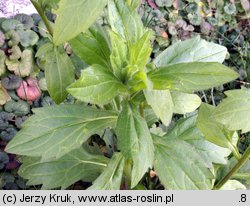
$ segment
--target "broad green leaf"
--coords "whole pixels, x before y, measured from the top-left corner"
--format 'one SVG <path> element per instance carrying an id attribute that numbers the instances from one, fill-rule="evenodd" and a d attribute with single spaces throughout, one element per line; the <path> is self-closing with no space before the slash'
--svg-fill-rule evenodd
<path id="1" fill-rule="evenodd" d="M 122 75 L 123 68 L 125 68 L 127 66 L 129 57 L 128 56 L 128 48 L 126 42 L 120 35 L 115 33 L 112 31 L 110 31 L 110 35 L 112 47 L 112 51 L 110 57 L 110 59 L 112 66 L 114 74 L 120 79 L 122 80 L 123 78 L 123 73 Z"/>
<path id="2" fill-rule="evenodd" d="M 222 124 L 227 128 L 234 131 L 237 130 L 242 130 L 243 133 L 250 131 L 250 90 L 245 88 L 241 89 L 231 90 L 225 92 L 226 96 L 228 97 L 221 102 L 216 108 L 213 113 L 213 118 L 218 122 Z"/>
<path id="3" fill-rule="evenodd" d="M 165 66 L 173 64 L 183 63 L 194 62 L 217 62 L 222 63 L 226 57 L 227 51 L 226 47 L 210 42 L 208 42 L 202 39 L 198 36 L 191 39 L 184 41 L 179 41 L 173 45 L 169 47 L 159 55 L 155 58 L 154 63 L 155 63 L 157 67 Z"/>
<path id="4" fill-rule="evenodd" d="M 89 188 L 87 189 L 94 190 L 119 190 L 120 188 L 122 179 L 124 164 L 125 163 L 123 155 L 120 153 L 115 153 L 112 157 L 110 161 L 102 174 L 94 181 L 93 185 Z"/>
<path id="5" fill-rule="evenodd" d="M 51 189 L 60 188 L 65 189 L 69 186 L 80 180 L 91 181 L 95 180 L 102 172 L 107 166 L 108 159 L 103 156 L 99 155 L 95 155 L 88 153 L 81 147 L 79 149 L 75 149 L 58 159 L 54 159 L 54 158 L 44 161 L 39 158 L 29 157 L 24 157 L 22 165 L 18 172 L 21 177 L 28 180 L 27 185 L 38 185 L 43 184 L 42 189 Z"/>
<path id="6" fill-rule="evenodd" d="M 116 124 L 117 116 L 116 112 L 95 109 L 80 105 L 62 105 L 58 106 L 53 106 L 34 110 L 35 115 L 26 120 L 21 131 L 20 130 L 13 139 L 7 146 L 6 151 L 20 155 L 35 156 L 42 156 L 43 159 L 48 159 L 54 157 L 59 158 L 74 149 L 80 147 L 82 143 L 86 141 L 90 136 L 99 132 L 108 127 L 112 127 Z"/>
<path id="7" fill-rule="evenodd" d="M 54 101 L 58 104 L 64 101 L 67 96 L 68 92 L 67 94 L 66 88 L 74 81 L 74 69 L 75 69 L 70 59 L 66 53 L 61 48 L 55 47 L 53 49 L 45 55 L 46 62 L 45 65 L 45 76 L 48 90 L 50 95 Z"/>
<path id="8" fill-rule="evenodd" d="M 238 74 L 224 65 L 218 63 L 196 62 L 191 63 L 184 63 L 172 65 L 164 67 L 160 67 L 160 68 L 149 73 L 149 77 L 154 84 L 154 89 L 163 90 L 168 89 L 185 92 L 190 92 L 208 89 L 212 87 L 215 87 L 220 85 L 231 81 L 237 78 Z"/>
<path id="9" fill-rule="evenodd" d="M 131 188 L 135 187 L 141 179 L 148 169 L 152 167 L 154 155 L 154 149 L 152 139 L 146 122 L 135 109 L 134 111 L 132 107 L 127 101 L 123 105 L 122 111 L 119 115 L 117 122 L 116 129 L 116 133 L 118 141 L 118 147 L 126 158 L 129 159 L 131 158 L 133 161 L 133 167 L 131 177 Z"/>
<path id="10" fill-rule="evenodd" d="M 151 106 L 156 115 L 162 122 L 164 124 L 167 126 L 168 126 L 171 121 L 173 113 L 173 109 L 174 107 L 171 95 L 169 90 L 144 90 L 144 94 L 148 104 Z"/>
<path id="11" fill-rule="evenodd" d="M 79 34 L 78 36 L 70 41 L 70 44 L 75 54 L 78 56 L 85 62 L 89 65 L 98 64 L 108 68 L 110 68 L 110 62 L 109 57 L 111 52 L 110 49 L 110 43 L 106 32 L 101 26 L 96 24 L 90 28 L 88 32 Z"/>
<path id="12" fill-rule="evenodd" d="M 109 18 L 109 22 L 111 27 L 114 32 L 121 35 L 130 45 L 137 42 L 141 37 L 144 33 L 144 29 L 143 24 L 139 15 L 136 10 L 132 9 L 128 6 L 127 2 L 119 0 L 109 0 L 108 8 Z"/>
<path id="13" fill-rule="evenodd" d="M 82 32 L 86 31 L 101 13 L 106 5 L 108 0 L 94 0 L 96 1 L 90 0 L 60 0 L 59 5 L 58 3 L 59 8 L 54 12 L 57 16 L 54 27 L 53 40 L 56 46 L 64 43 L 72 39 Z"/>
<path id="14" fill-rule="evenodd" d="M 196 116 L 195 116 L 179 120 L 171 131 L 166 135 L 161 138 L 165 138 L 163 139 L 170 138 L 168 139 L 178 138 L 183 140 L 190 144 L 190 145 L 194 147 L 194 150 L 196 150 L 204 160 L 204 163 L 208 166 L 206 167 L 212 168 L 212 163 L 222 164 L 226 164 L 227 163 L 226 158 L 231 152 L 230 150 L 222 147 L 220 147 L 206 140 L 203 135 L 198 129 L 196 125 Z"/>
<path id="15" fill-rule="evenodd" d="M 190 144 L 181 139 L 177 138 L 167 138 L 163 139 L 158 136 L 154 137 L 155 157 L 154 167 L 159 177 L 161 182 L 165 187 L 165 189 L 172 190 L 208 190 L 212 188 L 212 183 L 213 175 L 207 167 L 203 159 L 194 149 Z"/>
<path id="16" fill-rule="evenodd" d="M 200 106 L 201 102 L 201 100 L 199 96 L 195 94 L 182 93 L 182 92 L 171 91 L 171 94 L 174 106 L 173 111 L 175 113 L 179 114 L 183 114 L 190 113 L 194 111 Z"/>
<path id="17" fill-rule="evenodd" d="M 130 53 L 130 63 L 131 65 L 135 65 L 137 66 L 139 70 L 143 70 L 145 67 L 149 59 L 150 53 L 151 55 L 152 47 L 150 41 L 150 40 L 152 37 L 152 31 L 150 30 L 146 32 L 145 32 L 143 36 L 134 44 L 131 46 Z"/>
<path id="18" fill-rule="evenodd" d="M 222 147 L 228 148 L 233 151 L 234 150 L 235 150 L 236 145 L 234 145 L 233 136 L 233 132 L 228 131 L 226 127 L 225 127 L 221 124 L 215 121 L 213 115 L 215 112 L 215 107 L 207 104 L 202 103 L 200 108 L 199 111 L 197 121 L 197 126 L 201 132 L 202 132 L 207 140 L 213 143 Z"/>
<path id="19" fill-rule="evenodd" d="M 126 90 L 125 86 L 107 69 L 99 65 L 92 65 L 92 66 L 82 71 L 82 73 L 80 79 L 68 87 L 68 92 L 76 98 L 82 101 L 95 104 L 99 104 L 103 105 L 110 102 L 111 100 L 121 92 L 125 92 Z"/>

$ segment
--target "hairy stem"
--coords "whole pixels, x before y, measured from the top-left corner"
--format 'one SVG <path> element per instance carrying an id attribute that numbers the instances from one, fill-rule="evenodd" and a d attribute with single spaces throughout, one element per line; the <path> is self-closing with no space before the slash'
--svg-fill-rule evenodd
<path id="1" fill-rule="evenodd" d="M 238 162 L 229 172 L 228 174 L 215 185 L 213 189 L 216 190 L 220 189 L 233 175 L 237 173 L 242 166 L 249 160 L 250 156 L 250 146 L 249 146 Z"/>
<path id="2" fill-rule="evenodd" d="M 47 29 L 50 35 L 53 36 L 53 30 L 50 23 L 45 14 L 42 8 L 38 2 L 34 0 L 31 0 L 31 2 L 37 11 L 40 16 L 44 22 Z"/>

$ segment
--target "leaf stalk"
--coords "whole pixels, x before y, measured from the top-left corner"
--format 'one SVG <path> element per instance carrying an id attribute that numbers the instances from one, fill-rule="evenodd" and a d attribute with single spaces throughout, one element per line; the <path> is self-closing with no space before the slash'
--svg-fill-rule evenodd
<path id="1" fill-rule="evenodd" d="M 44 22 L 47 29 L 50 35 L 53 36 L 53 30 L 50 23 L 43 10 L 41 6 L 37 1 L 33 0 L 31 0 L 31 2 L 37 11 L 40 16 Z"/>
<path id="2" fill-rule="evenodd" d="M 242 166 L 249 160 L 250 156 L 250 146 L 249 146 L 238 162 L 228 173 L 228 174 L 223 178 L 214 186 L 213 190 L 217 190 L 221 188 L 233 175 L 237 173 Z"/>

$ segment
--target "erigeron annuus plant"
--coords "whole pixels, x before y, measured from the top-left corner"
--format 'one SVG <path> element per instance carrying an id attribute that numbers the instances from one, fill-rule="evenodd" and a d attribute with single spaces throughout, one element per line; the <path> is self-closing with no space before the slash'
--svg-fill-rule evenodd
<path id="1" fill-rule="evenodd" d="M 136 10 L 140 1 L 120 1 L 60 0 L 56 11 L 57 17 L 54 28 L 49 27 L 51 43 L 46 44 L 38 51 L 37 56 L 44 59 L 47 83 L 50 94 L 57 103 L 62 102 L 68 93 L 78 100 L 77 104 L 71 105 L 60 105 L 34 110 L 35 114 L 24 123 L 22 129 L 8 145 L 6 151 L 22 156 L 22 165 L 18 173 L 27 180 L 29 185 L 43 185 L 43 189 L 60 188 L 64 189 L 80 179 L 94 184 L 88 189 L 101 189 L 140 188 L 145 187 L 144 177 L 150 170 L 155 172 L 166 189 L 219 189 L 232 177 L 249 158 L 249 148 L 243 156 L 239 154 L 235 140 L 237 141 L 237 130 L 250 131 L 249 126 L 246 122 L 249 115 L 249 102 L 241 98 L 250 95 L 249 90 L 245 89 L 228 91 L 226 99 L 217 107 L 201 103 L 201 99 L 193 92 L 207 89 L 221 85 L 237 78 L 237 73 L 221 64 L 224 60 L 227 52 L 225 47 L 203 40 L 198 37 L 183 42 L 179 42 L 168 48 L 153 60 L 149 62 L 152 47 L 151 40 L 154 34 L 151 30 L 144 27 Z M 74 67 L 71 61 L 61 46 L 67 40 L 70 44 L 73 50 L 89 67 L 83 70 L 79 79 L 74 82 Z M 114 145 L 105 156 L 90 148 L 88 144 L 90 138 L 97 135 L 101 136 L 106 145 Z M 108 8 L 109 28 L 104 28 L 99 25 L 93 25 L 85 32 L 108 1 Z M 217 172 L 217 167 L 224 167 L 231 152 L 238 161 L 233 169 L 227 175 L 220 177 Z M 187 118 L 180 119 L 173 128 L 169 127 L 173 114 L 186 114 L 194 111 L 199 108 L 198 114 Z M 32 1 L 36 7 L 42 16 L 41 1 Z M 86 12 L 95 8 L 96 13 L 91 20 Z M 169 129 L 155 128 L 156 121 Z M 241 111 L 237 110 L 239 101 L 243 107 Z M 237 123 L 231 122 L 233 118 L 241 121 Z M 247 111 L 248 117 L 242 114 Z M 72 18 L 68 18 L 69 12 Z"/>

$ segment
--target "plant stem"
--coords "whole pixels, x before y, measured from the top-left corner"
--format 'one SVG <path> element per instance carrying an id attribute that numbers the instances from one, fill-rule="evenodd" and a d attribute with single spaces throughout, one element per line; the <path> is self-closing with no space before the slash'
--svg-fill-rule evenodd
<path id="1" fill-rule="evenodd" d="M 232 146 L 232 152 L 235 158 L 239 161 L 241 159 L 241 155 L 238 150 L 233 144 Z"/>
<path id="2" fill-rule="evenodd" d="M 31 2 L 37 11 L 40 16 L 44 22 L 47 29 L 50 35 L 53 36 L 53 30 L 50 23 L 45 14 L 42 8 L 39 3 L 35 0 L 31 0 Z"/>
<path id="3" fill-rule="evenodd" d="M 250 146 L 249 146 L 236 165 L 230 170 L 228 174 L 215 185 L 213 189 L 216 190 L 220 189 L 235 173 L 237 173 L 240 168 L 249 160 L 250 156 Z"/>

